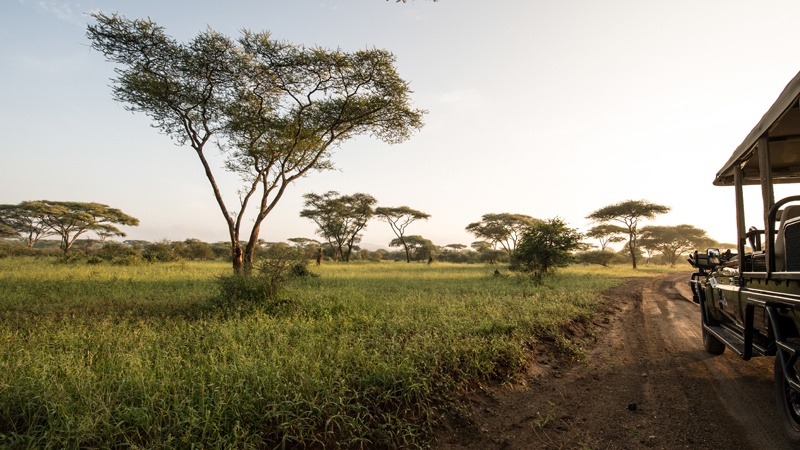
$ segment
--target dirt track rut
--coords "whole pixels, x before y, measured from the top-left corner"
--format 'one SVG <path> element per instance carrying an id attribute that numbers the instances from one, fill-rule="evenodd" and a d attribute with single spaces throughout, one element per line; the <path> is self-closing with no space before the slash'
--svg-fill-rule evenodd
<path id="1" fill-rule="evenodd" d="M 756 358 L 745 362 L 729 351 L 720 356 L 708 355 L 702 347 L 698 306 L 691 302 L 686 273 L 656 279 L 635 279 L 604 294 L 609 314 L 594 323 L 595 339 L 587 344 L 589 355 L 585 362 L 572 363 L 542 356 L 533 363 L 528 377 L 517 384 L 487 388 L 469 397 L 467 406 L 438 431 L 436 449 L 479 448 L 515 449 L 570 448 L 612 449 L 654 448 L 667 449 L 691 448 L 789 449 L 778 423 L 772 392 L 772 358 Z"/>

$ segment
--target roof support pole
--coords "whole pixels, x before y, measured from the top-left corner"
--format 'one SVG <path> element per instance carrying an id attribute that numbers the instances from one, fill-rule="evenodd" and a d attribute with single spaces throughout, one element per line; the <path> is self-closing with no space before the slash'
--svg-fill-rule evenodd
<path id="1" fill-rule="evenodd" d="M 774 228 L 774 224 L 768 223 L 769 211 L 774 203 L 774 194 L 772 180 L 772 174 L 769 147 L 768 133 L 765 132 L 756 142 L 762 191 L 764 226 L 765 233 L 764 246 L 766 258 L 766 270 L 768 274 L 775 270 L 774 253 L 774 244 L 773 240 L 774 236 L 770 236 L 769 230 Z"/>
<path id="2" fill-rule="evenodd" d="M 744 213 L 743 188 L 743 172 L 740 164 L 737 164 L 733 167 L 736 205 L 737 240 L 738 266 L 739 276 L 742 277 L 744 272 L 745 251 L 746 233 L 747 235 Z M 742 285 L 740 279 L 740 286 Z"/>

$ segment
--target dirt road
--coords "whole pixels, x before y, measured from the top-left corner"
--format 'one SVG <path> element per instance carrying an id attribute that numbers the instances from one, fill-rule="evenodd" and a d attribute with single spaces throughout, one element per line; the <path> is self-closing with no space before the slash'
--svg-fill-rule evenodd
<path id="1" fill-rule="evenodd" d="M 462 411 L 449 415 L 445 426 L 437 432 L 437 449 L 559 449 L 563 448 L 620 449 L 650 448 L 669 449 L 790 449 L 782 435 L 774 403 L 772 385 L 772 357 L 743 361 L 729 351 L 720 356 L 709 355 L 702 348 L 698 308 L 691 300 L 687 273 L 658 279 L 634 279 L 604 295 L 609 314 L 596 321 L 587 335 L 588 359 L 577 363 L 543 355 L 530 365 L 527 377 L 512 385 L 489 387 L 469 397 Z"/>

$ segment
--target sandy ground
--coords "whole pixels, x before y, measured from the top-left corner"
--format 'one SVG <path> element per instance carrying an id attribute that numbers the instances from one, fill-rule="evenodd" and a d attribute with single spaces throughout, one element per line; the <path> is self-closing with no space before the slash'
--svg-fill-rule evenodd
<path id="1" fill-rule="evenodd" d="M 514 383 L 482 388 L 464 398 L 463 408 L 448 413 L 444 425 L 437 431 L 435 449 L 626 449 L 646 448 L 669 449 L 790 449 L 783 436 L 773 401 L 772 358 L 757 358 L 745 362 L 729 351 L 720 356 L 709 355 L 702 349 L 699 309 L 691 300 L 687 273 L 655 279 L 633 279 L 603 295 L 606 313 L 597 318 L 585 335 L 588 356 L 584 361 L 576 362 L 543 354 L 534 358 L 525 377 Z"/>

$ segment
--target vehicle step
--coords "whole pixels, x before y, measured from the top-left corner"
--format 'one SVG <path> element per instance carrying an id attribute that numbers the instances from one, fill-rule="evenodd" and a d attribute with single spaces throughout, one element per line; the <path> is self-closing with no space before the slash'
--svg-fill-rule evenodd
<path id="1" fill-rule="evenodd" d="M 792 356 L 796 356 L 800 355 L 800 343 L 794 342 L 782 341 L 784 342 L 776 342 L 777 347 L 787 352 Z"/>
<path id="2" fill-rule="evenodd" d="M 741 358 L 744 354 L 744 337 L 735 331 L 723 326 L 704 325 L 703 325 L 707 332 L 713 335 L 722 342 Z M 753 346 L 753 356 L 764 356 L 768 354 L 766 349 L 754 343 Z M 800 346 L 796 349 L 800 352 Z"/>

